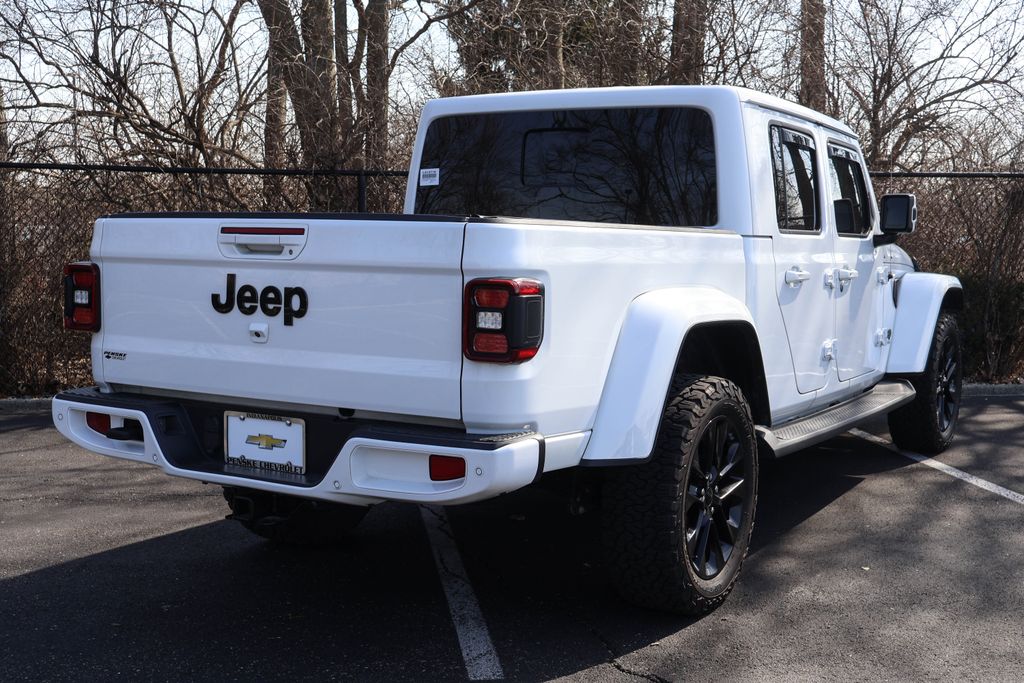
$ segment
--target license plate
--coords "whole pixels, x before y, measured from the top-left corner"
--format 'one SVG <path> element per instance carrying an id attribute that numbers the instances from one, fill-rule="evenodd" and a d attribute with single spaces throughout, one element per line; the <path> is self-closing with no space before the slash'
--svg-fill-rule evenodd
<path id="1" fill-rule="evenodd" d="M 304 420 L 257 413 L 226 411 L 225 416 L 225 463 L 260 471 L 305 474 Z"/>

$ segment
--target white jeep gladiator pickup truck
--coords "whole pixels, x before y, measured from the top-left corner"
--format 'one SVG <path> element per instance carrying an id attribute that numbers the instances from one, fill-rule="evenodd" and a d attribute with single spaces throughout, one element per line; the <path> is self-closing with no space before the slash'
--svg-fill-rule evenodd
<path id="1" fill-rule="evenodd" d="M 92 333 L 91 357 L 97 386 L 63 392 L 53 399 L 53 418 L 62 435 L 94 452 L 157 466 L 167 473 L 223 486 L 233 516 L 262 537 L 300 542 L 343 533 L 381 500 L 455 505 L 502 495 L 566 468 L 597 487 L 608 571 L 625 597 L 641 605 L 697 615 L 725 600 L 748 550 L 757 496 L 758 458 L 783 455 L 829 438 L 872 416 L 886 413 L 897 445 L 929 454 L 948 446 L 956 426 L 963 369 L 955 311 L 962 306 L 962 287 L 954 277 L 919 272 L 894 239 L 915 229 L 917 208 L 912 195 L 888 195 L 877 205 L 855 134 L 841 122 L 777 98 L 737 88 L 672 86 L 501 94 L 436 100 L 426 104 L 415 143 L 403 215 L 225 213 L 129 214 L 101 217 L 95 227 L 89 261 L 65 269 L 65 326 Z"/>

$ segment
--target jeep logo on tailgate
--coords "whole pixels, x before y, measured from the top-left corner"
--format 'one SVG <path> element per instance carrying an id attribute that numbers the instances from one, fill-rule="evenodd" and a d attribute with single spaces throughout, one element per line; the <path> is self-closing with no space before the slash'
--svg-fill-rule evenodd
<path id="1" fill-rule="evenodd" d="M 302 287 L 285 287 L 283 291 L 275 286 L 266 286 L 259 294 L 254 286 L 247 284 L 238 287 L 236 295 L 236 274 L 228 273 L 226 281 L 226 292 L 223 296 L 215 292 L 211 294 L 212 307 L 221 314 L 228 314 L 233 310 L 237 301 L 238 310 L 245 315 L 252 315 L 259 309 L 267 317 L 276 317 L 283 309 L 284 313 L 284 325 L 289 326 L 293 325 L 293 320 L 304 317 L 308 309 L 308 294 Z"/>

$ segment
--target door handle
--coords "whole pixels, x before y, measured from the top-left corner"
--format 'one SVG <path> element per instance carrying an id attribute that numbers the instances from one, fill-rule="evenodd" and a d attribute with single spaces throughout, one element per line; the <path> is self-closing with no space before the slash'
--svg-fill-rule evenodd
<path id="1" fill-rule="evenodd" d="M 840 292 L 843 292 L 847 286 L 853 286 L 848 284 L 859 276 L 859 272 L 855 269 L 851 269 L 844 265 L 844 266 L 835 270 L 839 281 L 839 286 Z"/>
<path id="2" fill-rule="evenodd" d="M 845 267 L 837 269 L 837 275 L 839 280 L 845 282 L 855 279 L 859 276 L 859 271 Z"/>
<path id="3" fill-rule="evenodd" d="M 240 226 L 236 225 L 222 225 L 219 230 L 217 237 L 218 246 L 223 256 L 230 258 L 274 259 L 287 260 L 295 259 L 305 246 L 308 236 L 308 232 L 305 226 L 287 225 L 283 226 L 265 225 Z"/>
<path id="4" fill-rule="evenodd" d="M 810 273 L 795 266 L 785 272 L 785 283 L 790 286 L 793 287 L 799 286 L 801 283 L 810 279 Z"/>

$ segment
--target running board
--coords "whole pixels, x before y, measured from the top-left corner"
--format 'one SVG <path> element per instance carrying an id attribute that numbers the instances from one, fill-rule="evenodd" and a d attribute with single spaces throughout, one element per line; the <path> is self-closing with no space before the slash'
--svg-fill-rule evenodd
<path id="1" fill-rule="evenodd" d="M 885 380 L 870 390 L 854 398 L 807 417 L 787 423 L 773 430 L 760 426 L 756 427 L 757 433 L 772 450 L 777 458 L 823 441 L 840 434 L 874 416 L 887 413 L 913 400 L 916 392 L 907 380 Z"/>

